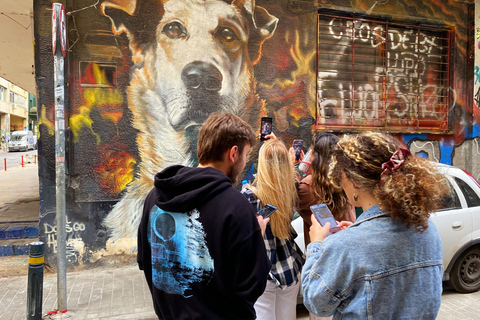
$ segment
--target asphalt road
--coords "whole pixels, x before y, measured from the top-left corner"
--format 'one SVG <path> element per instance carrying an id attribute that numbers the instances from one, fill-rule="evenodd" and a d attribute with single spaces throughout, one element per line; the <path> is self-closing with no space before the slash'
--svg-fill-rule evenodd
<path id="1" fill-rule="evenodd" d="M 30 161 L 34 162 L 35 161 L 35 157 L 33 156 L 38 155 L 38 154 L 37 150 L 31 150 L 27 151 L 22 151 L 6 152 L 0 151 L 0 170 L 3 171 L 5 170 L 5 163 L 6 161 L 7 171 L 11 168 L 20 167 L 22 164 L 22 155 L 23 157 L 23 161 L 25 162 Z M 28 155 L 27 157 L 25 156 Z"/>

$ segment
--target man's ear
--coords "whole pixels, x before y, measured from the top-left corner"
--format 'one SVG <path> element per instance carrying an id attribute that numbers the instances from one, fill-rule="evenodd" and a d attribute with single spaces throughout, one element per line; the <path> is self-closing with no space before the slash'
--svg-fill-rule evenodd
<path id="1" fill-rule="evenodd" d="M 229 163 L 235 163 L 235 162 L 239 156 L 238 150 L 239 150 L 238 146 L 235 145 L 229 149 L 228 150 L 228 159 Z"/>
<path id="2" fill-rule="evenodd" d="M 278 23 L 278 18 L 272 15 L 264 8 L 255 4 L 255 0 L 233 0 L 231 3 L 239 8 L 243 8 L 247 18 L 252 25 L 249 43 L 249 54 L 253 64 L 255 64 L 261 59 L 261 48 L 264 41 L 273 35 Z"/>

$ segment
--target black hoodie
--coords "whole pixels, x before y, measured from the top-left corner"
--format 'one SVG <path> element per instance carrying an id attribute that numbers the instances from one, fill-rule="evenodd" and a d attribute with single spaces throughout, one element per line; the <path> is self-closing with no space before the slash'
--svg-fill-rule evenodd
<path id="1" fill-rule="evenodd" d="M 146 198 L 143 215 L 138 234 L 138 254 L 137 259 L 139 266 L 144 272 L 153 297 L 154 307 L 159 319 L 181 320 L 186 319 L 255 319 L 254 303 L 264 290 L 271 266 L 254 210 L 246 198 L 232 186 L 232 182 L 225 174 L 211 167 L 199 168 L 172 166 L 155 175 L 155 186 Z"/>

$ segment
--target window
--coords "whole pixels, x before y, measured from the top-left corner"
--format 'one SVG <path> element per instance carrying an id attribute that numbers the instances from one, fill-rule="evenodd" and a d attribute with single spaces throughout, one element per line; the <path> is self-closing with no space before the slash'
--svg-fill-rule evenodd
<path id="1" fill-rule="evenodd" d="M 453 32 L 446 28 L 407 24 L 323 14 L 318 14 L 318 53 L 317 98 L 318 107 L 317 120 L 317 129 L 345 130 L 358 129 L 369 129 L 386 130 L 394 132 L 449 132 L 449 107 L 455 103 L 456 96 L 450 85 L 450 45 Z"/>
<path id="2" fill-rule="evenodd" d="M 10 95 L 10 102 L 13 103 L 14 103 L 14 93 L 12 92 L 11 91 L 9 97 Z"/>
<path id="3" fill-rule="evenodd" d="M 460 201 L 456 192 L 449 180 L 445 179 L 449 188 L 449 193 L 443 197 L 442 205 L 440 207 L 438 211 L 440 211 L 458 209 L 462 208 Z"/>
<path id="4" fill-rule="evenodd" d="M 23 97 L 17 94 L 14 94 L 15 105 L 17 105 L 25 108 L 25 103 L 26 99 Z"/>
<path id="5" fill-rule="evenodd" d="M 456 177 L 455 176 L 455 181 L 459 186 L 466 199 L 468 206 L 469 207 L 473 207 L 480 206 L 480 199 L 479 197 L 473 189 L 464 181 Z"/>
<path id="6" fill-rule="evenodd" d="M 117 70 L 115 65 L 104 64 L 100 64 L 93 62 L 80 62 L 80 78 L 81 86 L 111 87 L 115 87 L 116 83 Z"/>
<path id="7" fill-rule="evenodd" d="M 2 86 L 0 86 L 0 101 L 4 101 L 5 100 L 6 88 Z"/>

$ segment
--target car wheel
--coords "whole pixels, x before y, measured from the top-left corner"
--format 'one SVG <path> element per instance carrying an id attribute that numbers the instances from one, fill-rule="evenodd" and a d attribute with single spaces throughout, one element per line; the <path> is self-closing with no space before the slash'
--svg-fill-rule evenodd
<path id="1" fill-rule="evenodd" d="M 469 293 L 477 291 L 480 289 L 480 247 L 474 247 L 469 249 L 460 256 L 456 261 L 451 271 L 450 276 L 450 283 L 455 290 L 462 293 Z"/>

